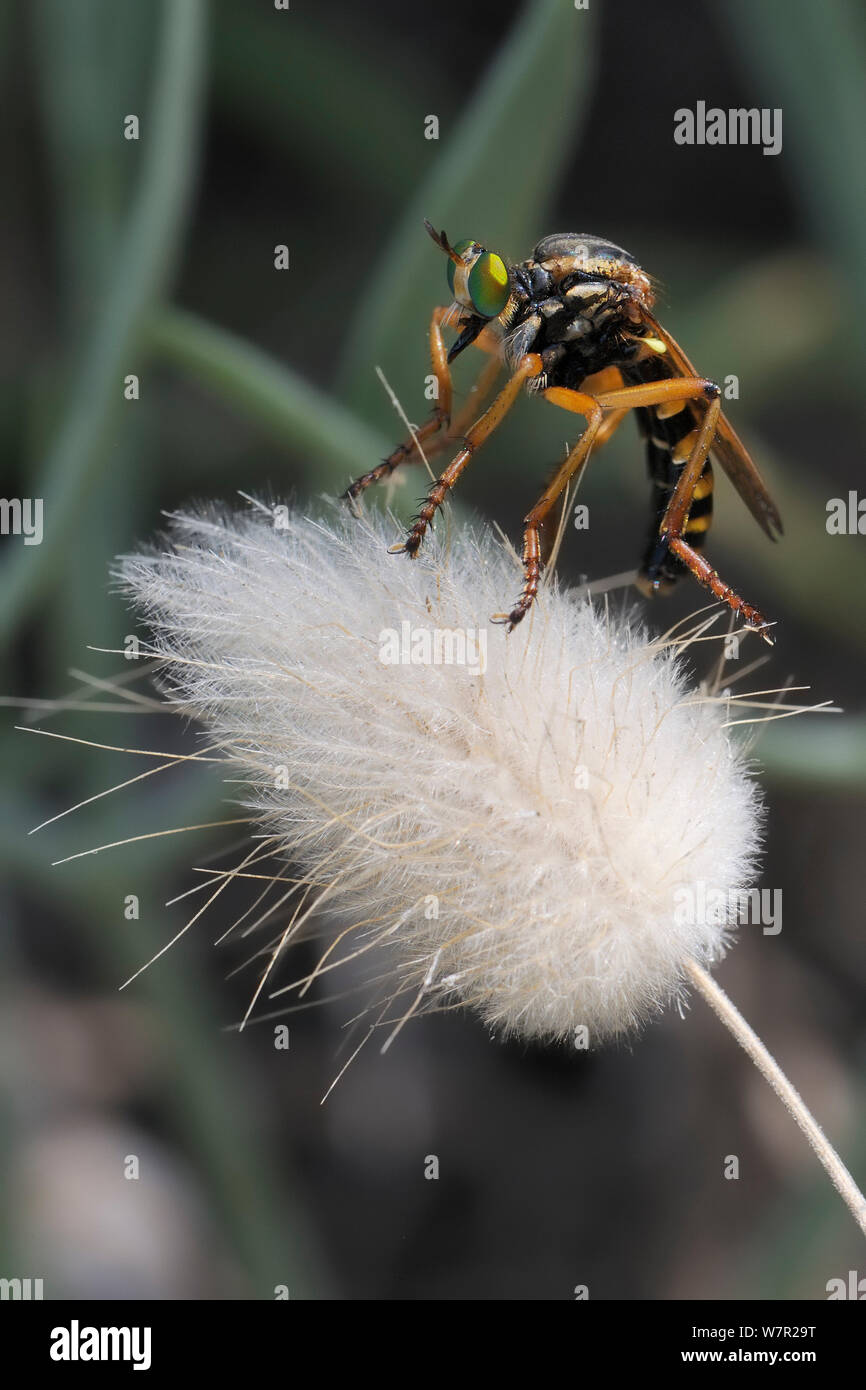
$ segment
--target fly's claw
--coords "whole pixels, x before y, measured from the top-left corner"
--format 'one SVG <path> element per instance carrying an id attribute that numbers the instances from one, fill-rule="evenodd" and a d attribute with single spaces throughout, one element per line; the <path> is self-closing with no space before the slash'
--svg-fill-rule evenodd
<path id="1" fill-rule="evenodd" d="M 526 602 L 522 598 L 509 613 L 498 613 L 491 615 L 490 622 L 505 626 L 507 634 L 511 632 L 523 620 L 531 605 L 531 599 Z"/>
<path id="2" fill-rule="evenodd" d="M 738 600 L 738 596 L 732 595 L 733 599 L 738 601 L 730 604 L 734 611 L 740 614 L 746 631 L 754 632 L 764 640 L 772 648 L 776 644 L 771 629 L 774 624 L 770 623 L 758 609 L 742 600 Z"/>
<path id="3" fill-rule="evenodd" d="M 388 547 L 388 554 L 395 554 L 405 553 L 411 558 L 416 558 L 423 538 L 423 528 L 419 530 L 419 522 L 416 521 L 408 533 L 404 541 Z"/>
<path id="4" fill-rule="evenodd" d="M 523 563 L 525 576 L 523 590 L 519 599 L 509 613 L 494 615 L 491 620 L 505 625 L 509 634 L 522 621 L 531 607 L 538 593 L 543 569 L 540 553 L 539 527 L 531 522 L 531 518 L 527 518 L 528 528 L 525 535 Z"/>
<path id="5" fill-rule="evenodd" d="M 412 528 L 409 532 L 401 548 L 411 558 L 416 558 L 421 546 L 426 526 L 421 520 L 415 522 Z"/>
<path id="6" fill-rule="evenodd" d="M 421 504 L 419 511 L 404 541 L 400 545 L 389 548 L 389 553 L 405 552 L 412 558 L 416 557 L 428 528 L 433 530 L 433 521 L 437 508 L 443 503 L 448 491 L 447 485 L 438 480 L 431 487 Z"/>
<path id="7" fill-rule="evenodd" d="M 759 636 L 771 647 L 775 647 L 775 639 L 770 629 L 774 625 L 762 618 L 757 613 L 756 617 L 759 621 L 747 621 L 745 625 L 747 631 L 755 632 Z"/>

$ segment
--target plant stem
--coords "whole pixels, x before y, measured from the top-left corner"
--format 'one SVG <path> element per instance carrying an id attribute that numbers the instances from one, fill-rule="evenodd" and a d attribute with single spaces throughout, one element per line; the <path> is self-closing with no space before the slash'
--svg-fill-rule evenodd
<path id="1" fill-rule="evenodd" d="M 712 976 L 694 961 L 688 961 L 686 970 L 695 986 L 728 1030 L 745 1051 L 787 1109 L 809 1142 L 837 1190 L 850 1209 L 861 1230 L 866 1236 L 866 1199 L 802 1099 L 761 1040 Z"/>

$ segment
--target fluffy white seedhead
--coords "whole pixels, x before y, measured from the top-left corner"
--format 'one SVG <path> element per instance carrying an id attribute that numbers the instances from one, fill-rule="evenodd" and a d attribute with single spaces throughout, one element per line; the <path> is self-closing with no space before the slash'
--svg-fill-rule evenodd
<path id="1" fill-rule="evenodd" d="M 637 624 L 549 586 L 530 616 L 510 635 L 488 620 L 512 600 L 521 576 L 512 556 L 487 534 L 460 533 L 429 541 L 419 561 L 386 554 L 396 532 L 392 521 L 337 516 L 327 524 L 296 515 L 205 513 L 174 518 L 170 538 L 158 551 L 122 560 L 118 576 L 153 630 L 171 694 L 225 745 L 264 831 L 306 876 L 304 912 L 316 897 L 351 930 L 333 956 L 374 947 L 387 949 L 392 1016 L 456 1000 L 472 1006 L 490 1026 L 526 1037 L 565 1038 L 584 1026 L 591 1043 L 627 1031 L 679 993 L 688 959 L 707 965 L 723 953 L 727 927 L 699 905 L 749 886 L 758 842 L 757 793 L 725 728 L 723 708 L 689 689 L 674 645 L 651 642 Z"/>

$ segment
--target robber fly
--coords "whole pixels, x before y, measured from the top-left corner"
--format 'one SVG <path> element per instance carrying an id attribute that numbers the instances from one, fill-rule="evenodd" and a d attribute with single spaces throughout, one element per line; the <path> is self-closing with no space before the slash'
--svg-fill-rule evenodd
<path id="1" fill-rule="evenodd" d="M 540 240 L 529 260 L 513 265 L 469 238 L 453 245 L 426 221 L 427 231 L 448 258 L 447 276 L 453 304 L 433 310 L 430 331 L 432 367 L 439 389 L 431 418 L 379 465 L 353 482 L 344 496 L 352 503 L 369 485 L 391 475 L 403 463 L 434 456 L 456 441 L 461 447 L 430 489 L 404 541 L 391 549 L 415 556 L 437 511 L 475 453 L 500 424 L 523 389 L 587 420 L 584 431 L 524 520 L 523 590 L 512 611 L 494 616 L 510 630 L 523 619 L 535 599 L 549 545 L 552 515 L 569 482 L 580 477 L 592 450 L 607 440 L 631 410 L 645 439 L 652 491 L 650 535 L 636 585 L 648 596 L 668 589 L 686 571 L 771 644 L 767 619 L 723 582 L 702 553 L 712 514 L 713 478 L 710 454 L 721 464 L 756 520 L 772 540 L 782 531 L 780 516 L 754 463 L 720 409 L 720 387 L 697 374 L 684 353 L 653 315 L 653 282 L 629 253 L 609 242 L 587 234 L 560 233 Z M 465 409 L 452 415 L 451 362 L 472 343 L 491 356 Z M 479 401 L 488 396 L 503 366 L 510 377 L 484 413 L 472 422 Z M 446 353 L 441 330 L 452 323 L 458 337 Z"/>

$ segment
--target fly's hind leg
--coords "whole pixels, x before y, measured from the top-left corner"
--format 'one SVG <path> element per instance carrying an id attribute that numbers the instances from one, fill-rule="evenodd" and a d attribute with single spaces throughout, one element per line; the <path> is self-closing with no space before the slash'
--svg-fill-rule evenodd
<path id="1" fill-rule="evenodd" d="M 759 610 L 745 601 L 722 580 L 706 558 L 679 536 L 671 536 L 668 541 L 670 549 L 686 566 L 696 579 L 718 599 L 723 602 L 745 621 L 747 628 L 757 631 L 770 646 L 774 645 L 767 620 Z"/>
<path id="2" fill-rule="evenodd" d="M 667 506 L 659 528 L 658 551 L 651 564 L 659 564 L 666 549 L 676 556 L 700 583 L 743 620 L 749 629 L 757 631 L 769 645 L 773 645 L 768 621 L 758 609 L 744 600 L 720 578 L 709 562 L 688 539 L 690 529 L 694 531 L 699 525 L 690 523 L 690 516 L 701 482 L 720 413 L 720 390 L 714 383 L 706 382 L 704 394 L 708 402 L 706 414 L 699 428 L 684 442 L 693 441 L 689 456 Z"/>
<path id="3" fill-rule="evenodd" d="M 664 457 L 659 461 L 650 449 L 651 462 L 659 464 L 658 471 L 650 473 L 654 495 L 643 562 L 633 583 L 646 598 L 669 592 L 687 569 L 666 543 L 660 543 L 660 528 L 676 486 L 675 466 L 686 461 L 690 452 L 689 441 L 687 437 L 675 444 L 664 444 Z M 712 521 L 714 486 L 713 470 L 708 456 L 693 492 L 683 538 L 695 551 L 702 552 Z M 647 430 L 652 433 L 652 419 Z"/>
<path id="4" fill-rule="evenodd" d="M 691 507 L 715 434 L 720 411 L 720 392 L 716 383 L 697 377 L 683 377 L 599 392 L 593 397 L 567 388 L 549 388 L 541 393 L 552 403 L 585 416 L 588 421 L 586 430 L 541 498 L 525 520 L 524 557 L 524 593 L 509 615 L 497 615 L 498 620 L 506 622 L 509 630 L 522 620 L 537 594 L 541 570 L 540 530 L 554 504 L 572 476 L 583 467 L 600 430 L 603 410 L 618 412 L 620 420 L 628 409 L 669 404 L 678 401 L 706 402 L 707 410 L 701 425 L 688 438 L 690 453 L 661 521 L 657 554 L 650 563 L 660 565 L 668 548 L 685 565 L 699 582 L 745 620 L 747 626 L 756 630 L 772 645 L 768 623 L 761 613 L 727 586 L 704 558 L 684 539 Z"/>

